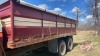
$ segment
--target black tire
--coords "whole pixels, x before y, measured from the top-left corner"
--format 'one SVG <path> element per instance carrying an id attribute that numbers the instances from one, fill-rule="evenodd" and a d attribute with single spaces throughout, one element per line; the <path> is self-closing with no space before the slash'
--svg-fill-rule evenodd
<path id="1" fill-rule="evenodd" d="M 64 40 L 60 40 L 59 42 L 58 49 L 58 55 L 61 56 L 65 56 L 66 52 L 66 42 Z"/>
<path id="2" fill-rule="evenodd" d="M 67 37 L 66 42 L 66 47 L 67 51 L 71 51 L 73 48 L 73 38 L 71 37 Z"/>

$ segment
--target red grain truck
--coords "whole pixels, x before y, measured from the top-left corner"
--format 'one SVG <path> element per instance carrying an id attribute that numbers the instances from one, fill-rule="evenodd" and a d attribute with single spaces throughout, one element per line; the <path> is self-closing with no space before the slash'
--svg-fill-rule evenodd
<path id="1" fill-rule="evenodd" d="M 16 53 L 21 52 L 21 51 L 25 52 L 42 47 L 43 46 L 47 46 L 49 51 L 53 53 L 58 53 L 59 56 L 64 56 L 66 53 L 66 51 L 69 51 L 73 49 L 73 35 L 77 34 L 76 33 L 76 20 L 60 15 L 49 11 L 44 9 L 41 9 L 37 7 L 25 2 L 21 2 L 20 0 L 8 0 L 8 1 L 0 5 L 0 56 L 6 56 L 4 55 L 8 56 L 6 54 L 6 52 L 9 52 L 13 53 L 9 56 L 16 56 Z M 17 52 L 14 51 L 17 50 L 19 49 L 21 50 Z"/>

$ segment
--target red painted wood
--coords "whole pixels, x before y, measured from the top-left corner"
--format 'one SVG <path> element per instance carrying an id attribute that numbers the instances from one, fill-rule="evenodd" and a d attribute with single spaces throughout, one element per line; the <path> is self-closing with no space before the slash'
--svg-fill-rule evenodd
<path id="1" fill-rule="evenodd" d="M 62 27 L 57 28 L 58 30 L 58 34 L 62 34 L 66 33 L 66 28 Z"/>
<path id="2" fill-rule="evenodd" d="M 72 28 L 72 33 L 75 34 L 76 34 L 76 28 Z"/>
<path id="3" fill-rule="evenodd" d="M 8 16 L 11 14 L 10 7 L 8 6 L 5 8 L 0 10 L 0 18 Z"/>
<path id="4" fill-rule="evenodd" d="M 14 31 L 15 32 L 15 36 L 13 37 L 26 38 L 32 37 L 35 38 L 33 37 L 38 36 L 42 37 L 42 32 L 44 35 L 45 36 L 50 36 L 50 33 L 52 35 L 56 35 L 57 33 L 57 29 L 55 28 L 49 28 L 51 29 L 47 28 L 43 28 L 43 32 L 42 29 L 42 27 L 25 27 L 21 28 L 23 27 L 19 28 L 21 27 L 16 27 Z"/>
<path id="5" fill-rule="evenodd" d="M 9 1 L 5 3 L 0 5 L 0 18 L 10 15 L 10 2 Z"/>
<path id="6" fill-rule="evenodd" d="M 57 16 L 57 22 L 61 22 L 65 23 L 66 21 L 67 20 L 63 17 Z"/>
<path id="7" fill-rule="evenodd" d="M 43 32 L 45 36 L 56 35 L 57 33 L 57 28 L 55 28 L 43 27 Z"/>
<path id="8" fill-rule="evenodd" d="M 26 27 L 28 28 L 24 27 L 26 28 L 22 27 L 24 28 L 17 28 L 19 27 L 15 28 L 14 33 L 15 31 L 15 36 L 13 37 L 18 38 L 33 38 L 37 36 L 42 36 L 42 27 Z"/>
<path id="9" fill-rule="evenodd" d="M 2 4 L 0 4 L 0 10 L 4 8 L 5 8 L 5 7 L 10 5 L 10 1 L 8 1 Z"/>
<path id="10" fill-rule="evenodd" d="M 73 24 L 77 24 L 78 23 L 74 20 L 71 20 L 72 25 Z"/>
<path id="11" fill-rule="evenodd" d="M 71 19 L 66 18 L 68 19 L 64 18 L 66 19 L 66 23 L 72 24 L 71 23 Z"/>
<path id="12" fill-rule="evenodd" d="M 49 13 L 43 12 L 43 19 L 45 20 L 54 21 L 58 21 L 56 19 L 56 15 L 53 15 Z"/>
<path id="13" fill-rule="evenodd" d="M 24 6 L 16 4 L 13 6 L 15 7 L 14 10 L 15 8 L 14 14 L 18 16 L 29 17 L 30 18 L 41 19 L 42 18 L 41 11 L 34 9 Z"/>

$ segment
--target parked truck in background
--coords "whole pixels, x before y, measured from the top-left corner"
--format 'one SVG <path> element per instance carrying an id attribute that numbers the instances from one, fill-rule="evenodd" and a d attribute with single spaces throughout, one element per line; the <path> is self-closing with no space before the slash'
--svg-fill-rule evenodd
<path id="1" fill-rule="evenodd" d="M 64 56 L 66 53 L 66 51 L 69 51 L 73 49 L 73 35 L 77 34 L 76 33 L 76 20 L 66 17 L 62 15 L 57 14 L 44 9 L 41 9 L 37 7 L 25 2 L 21 2 L 20 0 L 8 0 L 8 1 L 0 5 L 0 56 L 6 56 L 4 55 L 8 56 L 6 54 L 6 52 L 10 52 L 13 53 L 9 56 L 16 56 L 16 54 L 17 52 L 14 53 L 14 50 L 16 50 L 20 49 L 19 53 L 20 51 L 25 52 L 42 47 L 43 46 L 47 46 L 49 51 L 53 53 L 58 53 L 59 56 Z"/>

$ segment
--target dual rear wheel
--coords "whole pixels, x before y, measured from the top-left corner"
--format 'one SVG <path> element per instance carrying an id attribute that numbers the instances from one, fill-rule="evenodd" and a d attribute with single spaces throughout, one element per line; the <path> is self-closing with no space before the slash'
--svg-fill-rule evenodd
<path id="1" fill-rule="evenodd" d="M 64 55 L 68 52 L 66 51 L 71 51 L 73 48 L 73 39 L 70 37 L 66 38 L 68 39 L 62 39 L 59 41 L 58 48 L 58 55 L 61 56 L 66 56 Z"/>

